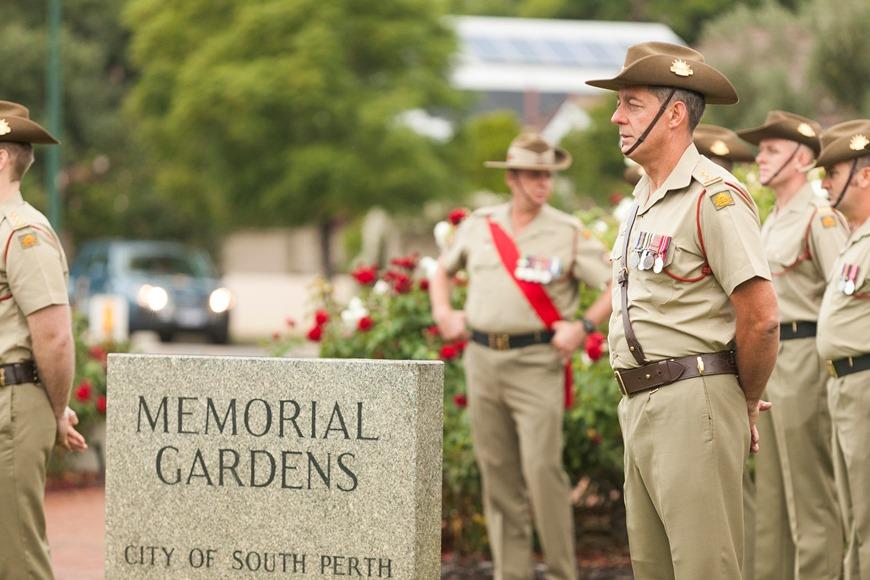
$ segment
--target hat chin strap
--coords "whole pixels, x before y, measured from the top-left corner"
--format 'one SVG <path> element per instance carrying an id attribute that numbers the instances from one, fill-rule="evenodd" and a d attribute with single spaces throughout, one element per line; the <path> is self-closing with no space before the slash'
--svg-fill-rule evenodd
<path id="1" fill-rule="evenodd" d="M 851 181 L 855 174 L 857 169 L 857 165 L 859 158 L 855 158 L 852 162 L 850 172 L 844 186 L 839 195 L 837 199 L 831 206 L 836 209 L 842 201 L 851 183 Z"/>
<path id="2" fill-rule="evenodd" d="M 799 143 L 792 153 L 773 175 L 766 180 L 762 182 L 761 181 L 762 185 L 766 186 L 772 182 L 795 157 L 803 144 Z"/>
<path id="3" fill-rule="evenodd" d="M 675 93 L 677 89 L 676 88 L 672 88 L 666 99 L 663 102 L 654 118 L 645 130 L 632 146 L 623 155 L 627 157 L 633 153 L 645 140 L 651 131 L 664 113 Z"/>

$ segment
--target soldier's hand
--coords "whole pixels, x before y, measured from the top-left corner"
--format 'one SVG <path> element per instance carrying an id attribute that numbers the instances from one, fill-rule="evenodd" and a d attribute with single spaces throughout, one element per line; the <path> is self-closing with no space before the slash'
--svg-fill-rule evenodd
<path id="1" fill-rule="evenodd" d="M 751 440 L 750 447 L 750 452 L 754 454 L 758 454 L 760 447 L 760 439 L 757 427 L 757 422 L 760 412 L 767 412 L 773 405 L 769 402 L 760 400 L 758 401 L 747 401 L 748 414 L 749 418 Z"/>
<path id="2" fill-rule="evenodd" d="M 450 341 L 468 338 L 468 333 L 466 327 L 465 312 L 460 310 L 449 310 L 436 316 L 436 323 L 443 339 Z"/>
<path id="3" fill-rule="evenodd" d="M 583 343 L 586 337 L 585 331 L 581 322 L 557 321 L 554 325 L 555 335 L 551 342 L 554 348 L 558 351 L 565 363 L 570 361 L 574 353 Z"/>
<path id="4" fill-rule="evenodd" d="M 57 421 L 57 434 L 56 443 L 68 451 L 79 452 L 83 451 L 88 448 L 85 439 L 75 428 L 79 421 L 76 413 L 71 408 L 67 407 L 62 416 Z"/>

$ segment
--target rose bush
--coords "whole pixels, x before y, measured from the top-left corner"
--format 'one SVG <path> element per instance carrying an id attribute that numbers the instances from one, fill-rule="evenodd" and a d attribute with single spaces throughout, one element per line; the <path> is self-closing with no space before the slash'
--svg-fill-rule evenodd
<path id="1" fill-rule="evenodd" d="M 387 268 L 380 269 L 375 265 L 363 265 L 351 273 L 358 285 L 357 295 L 346 305 L 338 302 L 329 283 L 322 281 L 314 286 L 315 313 L 312 326 L 306 333 L 308 340 L 319 342 L 319 356 L 330 358 L 360 358 L 441 360 L 445 362 L 443 481 L 443 544 L 445 549 L 465 553 L 479 553 L 485 546 L 485 531 L 482 511 L 479 473 L 474 459 L 469 428 L 465 379 L 462 366 L 463 341 L 443 341 L 432 318 L 427 290 L 434 263 L 432 258 L 408 256 L 392 260 Z M 587 342 L 585 351 L 575 357 L 575 405 L 565 413 L 565 465 L 573 483 L 582 483 L 575 498 L 581 509 L 613 508 L 621 503 L 622 469 L 622 442 L 616 415 L 616 405 L 620 396 L 605 355 L 606 343 L 603 334 L 596 333 Z M 596 235 L 611 245 L 616 235 L 616 219 L 602 210 L 593 210 L 580 216 L 588 226 L 589 235 Z M 456 225 L 468 214 L 465 210 L 457 210 L 435 228 L 439 245 L 449 243 Z M 454 281 L 451 300 L 456 308 L 460 308 L 465 298 L 465 279 L 460 275 Z M 278 356 L 286 354 L 293 342 L 277 334 L 271 351 Z M 592 303 L 598 293 L 583 287 L 581 297 L 582 309 Z"/>

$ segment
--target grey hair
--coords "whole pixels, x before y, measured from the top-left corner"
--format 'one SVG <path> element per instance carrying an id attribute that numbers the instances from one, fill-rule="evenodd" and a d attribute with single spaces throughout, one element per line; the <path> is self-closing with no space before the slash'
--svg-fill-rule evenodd
<path id="1" fill-rule="evenodd" d="M 693 131 L 699 123 L 704 113 L 706 104 L 705 97 L 701 94 L 697 92 L 685 89 L 677 88 L 670 102 L 681 101 L 685 104 L 688 114 L 689 131 Z M 675 88 L 663 86 L 649 86 L 649 90 L 658 100 L 662 104 L 673 89 Z"/>

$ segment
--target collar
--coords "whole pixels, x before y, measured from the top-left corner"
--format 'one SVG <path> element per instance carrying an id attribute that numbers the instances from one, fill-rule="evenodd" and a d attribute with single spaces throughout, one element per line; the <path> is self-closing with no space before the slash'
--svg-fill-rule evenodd
<path id="1" fill-rule="evenodd" d="M 782 208 L 777 212 L 778 214 L 793 213 L 804 213 L 804 212 L 815 194 L 810 183 L 808 182 L 803 186 L 802 186 L 792 199 Z"/>
<path id="2" fill-rule="evenodd" d="M 850 247 L 855 244 L 860 240 L 865 237 L 870 236 L 870 218 L 868 218 L 858 229 L 854 231 L 847 242 L 846 247 Z"/>
<path id="3" fill-rule="evenodd" d="M 695 145 L 692 142 L 686 149 L 678 162 L 659 189 L 650 193 L 649 198 L 639 211 L 639 215 L 644 213 L 666 196 L 668 192 L 687 188 L 692 183 L 692 174 L 702 158 Z M 644 188 L 636 189 L 636 191 L 649 191 L 651 184 L 648 176 L 644 175 L 642 183 L 646 186 Z"/>
<path id="4" fill-rule="evenodd" d="M 25 202 L 19 190 L 13 194 L 5 201 L 0 204 L 0 209 L 11 209 L 21 205 Z"/>

